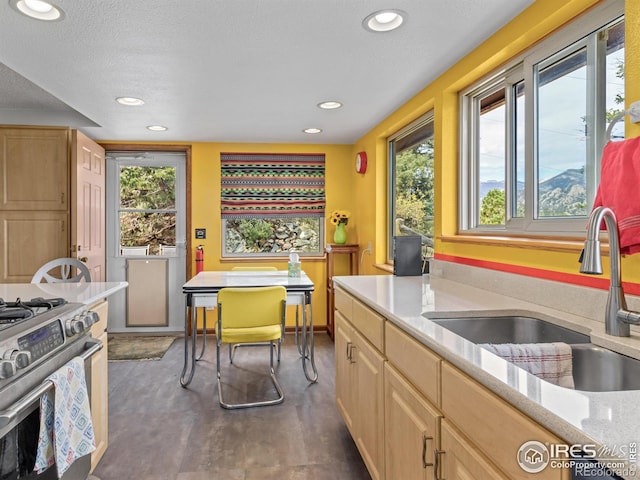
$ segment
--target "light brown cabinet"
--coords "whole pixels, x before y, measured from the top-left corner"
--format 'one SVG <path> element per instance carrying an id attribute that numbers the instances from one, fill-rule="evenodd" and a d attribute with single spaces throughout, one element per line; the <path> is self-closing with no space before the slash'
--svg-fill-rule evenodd
<path id="1" fill-rule="evenodd" d="M 496 480 L 537 478 L 547 480 L 568 480 L 571 473 L 567 470 L 548 468 L 534 475 L 526 473 L 517 463 L 517 453 L 522 444 L 532 439 L 545 443 L 562 443 L 560 439 L 408 334 L 338 287 L 335 291 L 336 397 L 339 409 L 373 478 L 378 480 L 415 479 Z M 381 384 L 383 399 L 379 399 Z"/>
<path id="2" fill-rule="evenodd" d="M 460 429 L 474 445 L 476 449 L 490 459 L 512 479 L 529 479 L 532 475 L 525 472 L 517 463 L 517 452 L 526 441 L 535 440 L 545 444 L 558 444 L 562 441 L 515 408 L 453 366 L 443 361 L 442 370 L 442 409 L 444 416 Z M 559 479 L 568 478 L 568 472 L 554 468 L 548 468 L 534 475 L 536 479 Z"/>
<path id="3" fill-rule="evenodd" d="M 92 357 L 91 364 L 91 404 L 92 420 L 96 442 L 96 449 L 91 455 L 91 472 L 95 468 L 107 449 L 108 443 L 108 343 L 107 327 L 108 305 L 106 299 L 90 307 L 90 309 L 99 314 L 99 321 L 92 326 L 91 331 L 92 336 L 103 343 L 103 348 Z"/>
<path id="4" fill-rule="evenodd" d="M 385 366 L 385 432 L 384 439 L 385 454 L 385 474 L 387 479 L 403 479 L 430 480 L 434 478 L 435 459 L 434 452 L 440 444 L 439 421 L 442 415 L 431 405 L 388 363 Z M 455 476 L 449 478 L 461 478 Z"/>
<path id="5" fill-rule="evenodd" d="M 369 338 L 360 333 L 350 320 L 357 319 L 356 322 L 366 322 L 359 307 L 359 302 L 353 300 L 342 292 L 337 292 L 336 303 L 344 309 L 336 312 L 335 322 L 336 403 L 371 475 L 374 480 L 384 479 L 384 379 L 383 373 L 385 360 L 380 351 L 371 343 Z M 381 316 L 373 316 L 370 320 L 382 322 Z"/>
<path id="6" fill-rule="evenodd" d="M 104 149 L 77 131 L 60 127 L 26 127 L 0 126 L 0 167 L 3 180 L 0 184 L 0 283 L 28 283 L 37 269 L 49 260 L 61 257 L 90 257 L 83 252 L 78 252 L 71 247 L 77 238 L 104 245 L 104 189 L 77 193 L 76 187 L 85 188 L 84 180 L 77 175 L 76 164 L 86 163 L 86 156 L 83 152 L 89 149 L 92 153 L 91 163 L 96 166 L 96 159 L 101 158 L 100 169 L 104 180 Z M 104 251 L 100 251 L 97 269 L 91 267 L 93 281 L 104 281 Z M 93 229 L 91 234 L 83 223 L 85 219 L 90 219 L 88 225 Z"/>
<path id="7" fill-rule="evenodd" d="M 503 474 L 484 457 L 477 452 L 477 447 L 471 444 L 449 423 L 447 419 L 443 419 L 441 423 L 441 447 L 436 454 L 438 458 L 436 464 L 438 471 L 434 479 L 480 480 L 508 480 L 508 477 Z"/>

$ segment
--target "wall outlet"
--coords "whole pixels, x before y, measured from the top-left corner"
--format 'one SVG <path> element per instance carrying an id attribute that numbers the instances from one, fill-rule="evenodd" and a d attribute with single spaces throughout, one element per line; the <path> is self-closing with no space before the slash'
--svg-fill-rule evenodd
<path id="1" fill-rule="evenodd" d="M 368 243 L 367 249 L 371 254 L 372 252 L 372 243 L 370 240 Z"/>

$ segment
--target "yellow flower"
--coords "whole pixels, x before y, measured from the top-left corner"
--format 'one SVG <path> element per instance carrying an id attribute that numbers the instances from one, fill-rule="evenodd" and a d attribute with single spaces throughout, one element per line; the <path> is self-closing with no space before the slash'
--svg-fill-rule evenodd
<path id="1" fill-rule="evenodd" d="M 348 210 L 336 210 L 331 213 L 330 220 L 331 224 L 335 225 L 340 224 L 347 225 L 351 214 Z"/>

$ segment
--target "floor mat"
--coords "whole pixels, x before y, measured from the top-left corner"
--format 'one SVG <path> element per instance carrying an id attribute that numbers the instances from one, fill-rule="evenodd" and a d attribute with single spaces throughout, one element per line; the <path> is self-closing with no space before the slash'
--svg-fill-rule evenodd
<path id="1" fill-rule="evenodd" d="M 158 360 L 162 358 L 171 345 L 178 337 L 172 336 L 135 336 L 115 335 L 108 338 L 108 361 L 119 360 Z"/>

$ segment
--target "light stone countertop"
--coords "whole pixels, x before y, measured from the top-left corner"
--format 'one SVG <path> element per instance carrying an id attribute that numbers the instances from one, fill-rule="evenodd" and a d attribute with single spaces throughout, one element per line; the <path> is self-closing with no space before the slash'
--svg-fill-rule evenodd
<path id="1" fill-rule="evenodd" d="M 633 443 L 640 444 L 640 413 L 636 410 L 640 404 L 640 391 L 606 392 L 589 392 L 563 388 L 542 380 L 494 355 L 431 321 L 423 315 L 442 318 L 459 312 L 485 314 L 532 314 L 549 321 L 591 335 L 592 343 L 603 345 L 640 358 L 640 335 L 632 331 L 632 338 L 616 339 L 604 334 L 603 322 L 541 305 L 537 298 L 534 303 L 436 276 L 409 277 L 381 276 L 348 276 L 334 277 L 335 284 L 349 293 L 434 351 L 447 361 L 456 366 L 534 419 L 569 444 L 594 444 L 612 449 L 626 448 Z M 622 478 L 638 478 L 633 475 Z"/>
<path id="2" fill-rule="evenodd" d="M 70 302 L 75 302 L 90 305 L 110 296 L 114 293 L 124 289 L 128 286 L 128 282 L 81 282 L 79 283 L 45 283 L 33 284 L 29 283 L 19 284 L 0 284 L 0 297 L 6 301 L 15 301 L 18 297 L 23 300 L 27 300 L 38 297 L 49 298 L 63 298 Z"/>

